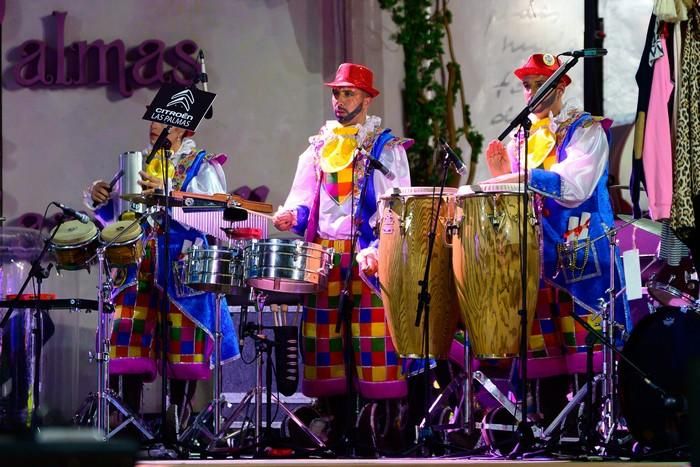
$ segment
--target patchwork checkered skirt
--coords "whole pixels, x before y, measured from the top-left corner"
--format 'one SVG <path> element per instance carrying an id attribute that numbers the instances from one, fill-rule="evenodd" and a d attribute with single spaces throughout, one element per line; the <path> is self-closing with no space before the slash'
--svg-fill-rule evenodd
<path id="1" fill-rule="evenodd" d="M 301 350 L 304 367 L 302 392 L 309 397 L 338 395 L 346 392 L 346 369 L 344 361 L 344 322 L 337 333 L 336 328 L 339 316 L 339 299 L 343 286 L 343 278 L 351 263 L 349 240 L 318 240 L 324 248 L 335 248 L 334 265 L 329 275 L 327 291 L 308 296 L 304 307 L 301 326 L 302 342 Z M 362 397 L 370 399 L 387 399 L 404 397 L 408 391 L 402 368 L 402 361 L 394 349 L 381 300 L 358 276 L 357 264 L 353 261 L 352 295 L 354 300 L 351 322 L 352 346 L 358 391 Z"/>

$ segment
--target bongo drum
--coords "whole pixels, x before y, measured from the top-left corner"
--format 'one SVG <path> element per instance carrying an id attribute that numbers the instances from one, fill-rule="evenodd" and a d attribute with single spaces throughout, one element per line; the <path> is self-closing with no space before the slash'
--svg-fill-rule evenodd
<path id="1" fill-rule="evenodd" d="M 71 220 L 61 224 L 52 230 L 52 235 L 55 232 L 52 242 L 52 246 L 56 256 L 57 268 L 68 270 L 78 270 L 87 267 L 87 261 L 95 255 L 98 244 L 98 230 L 96 226 L 92 221 L 85 224 L 77 220 Z"/>
<path id="2" fill-rule="evenodd" d="M 137 263 L 141 259 L 143 252 L 143 231 L 138 222 L 128 220 L 116 222 L 107 226 L 101 231 L 100 236 L 101 243 L 104 245 L 110 244 L 106 247 L 105 256 L 109 264 L 113 266 L 124 266 Z"/>

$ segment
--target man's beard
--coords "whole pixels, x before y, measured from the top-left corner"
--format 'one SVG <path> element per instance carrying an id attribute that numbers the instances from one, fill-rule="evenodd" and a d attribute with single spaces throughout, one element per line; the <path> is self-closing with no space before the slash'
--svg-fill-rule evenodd
<path id="1" fill-rule="evenodd" d="M 556 89 L 553 89 L 543 98 L 534 110 L 533 108 L 533 112 L 538 114 L 550 109 L 556 100 L 557 96 Z"/>
<path id="2" fill-rule="evenodd" d="M 340 123 L 344 125 L 353 120 L 362 110 L 362 103 L 360 103 L 354 110 L 350 112 L 343 116 L 338 116 L 336 113 L 336 120 Z"/>

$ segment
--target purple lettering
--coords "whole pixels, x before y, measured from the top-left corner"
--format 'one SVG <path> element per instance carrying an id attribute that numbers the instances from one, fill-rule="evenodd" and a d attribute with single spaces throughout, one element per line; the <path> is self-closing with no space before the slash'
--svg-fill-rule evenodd
<path id="1" fill-rule="evenodd" d="M 188 85 L 192 83 L 194 75 L 199 72 L 199 64 L 192 55 L 198 51 L 199 47 L 194 41 L 188 40 L 182 40 L 173 47 L 174 57 L 174 63 L 169 63 L 174 69 L 169 73 L 172 77 L 170 81 L 174 81 L 181 85 Z"/>
<path id="2" fill-rule="evenodd" d="M 65 45 L 65 29 L 67 13 L 54 11 L 52 15 L 55 22 L 55 51 L 49 49 L 47 42 L 36 40 L 25 41 L 19 48 L 21 55 L 20 60 L 12 66 L 13 75 L 17 84 L 24 87 L 41 86 L 71 87 L 95 85 L 114 85 L 123 97 L 131 97 L 135 88 L 156 85 L 160 83 L 175 82 L 181 85 L 190 85 L 200 69 L 194 55 L 200 48 L 193 40 L 182 40 L 169 50 L 161 40 L 146 40 L 127 54 L 123 40 L 115 40 L 107 45 L 101 38 L 92 42 L 78 41 L 67 47 Z M 167 71 L 163 70 L 165 63 L 173 67 Z"/>
<path id="3" fill-rule="evenodd" d="M 165 45 L 162 41 L 156 40 L 146 40 L 136 49 L 141 57 L 134 63 L 131 72 L 131 76 L 135 84 L 139 86 L 148 86 L 159 82 L 163 82 L 163 53 L 165 49 Z"/>
<path id="4" fill-rule="evenodd" d="M 56 77 L 55 84 L 60 85 L 67 85 L 71 84 L 72 80 L 66 77 L 65 56 L 64 52 L 65 52 L 64 40 L 65 36 L 65 21 L 67 14 L 66 12 L 60 12 L 54 11 L 53 14 L 56 24 L 55 50 L 56 56 Z"/>
<path id="5" fill-rule="evenodd" d="M 105 45 L 103 40 L 99 39 L 88 46 L 88 48 L 94 47 L 97 51 L 98 61 L 98 79 L 95 84 L 106 85 L 110 83 L 110 76 L 115 77 L 118 82 L 118 88 L 121 95 L 125 97 L 130 97 L 134 91 L 126 87 L 126 79 L 124 71 L 126 53 L 123 41 L 117 40 Z"/>
<path id="6" fill-rule="evenodd" d="M 13 67 L 13 72 L 15 80 L 19 85 L 28 87 L 38 84 L 50 85 L 53 81 L 53 77 L 46 75 L 46 58 L 47 46 L 45 42 L 34 40 L 28 40 L 21 45 L 22 57 Z"/>

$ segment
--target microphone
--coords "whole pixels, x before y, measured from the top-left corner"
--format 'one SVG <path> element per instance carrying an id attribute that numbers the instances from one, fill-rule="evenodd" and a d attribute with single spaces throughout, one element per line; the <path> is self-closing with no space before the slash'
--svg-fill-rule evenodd
<path id="1" fill-rule="evenodd" d="M 200 65 L 200 82 L 202 83 L 202 87 L 205 92 L 208 92 L 208 75 L 207 75 L 203 49 L 200 49 L 198 56 L 198 60 Z M 204 118 L 207 119 L 211 119 L 213 115 L 213 104 L 207 111 Z"/>
<path id="2" fill-rule="evenodd" d="M 452 149 L 446 142 L 443 138 L 439 138 L 439 142 L 443 150 L 449 157 L 457 172 L 462 176 L 466 176 L 468 173 L 468 169 L 463 161 Z"/>
<path id="3" fill-rule="evenodd" d="M 559 56 L 563 56 L 590 58 L 602 57 L 608 53 L 607 49 L 603 48 L 586 48 L 584 49 L 576 50 L 572 50 L 559 54 Z"/>
<path id="4" fill-rule="evenodd" d="M 167 138 L 169 131 L 169 126 L 163 129 L 154 144 L 151 151 L 147 157 L 144 165 L 149 165 L 155 156 L 158 149 L 169 150 L 171 143 Z"/>
<path id="5" fill-rule="evenodd" d="M 388 179 L 392 181 L 395 179 L 395 174 L 387 167 L 365 150 L 361 150 L 361 152 L 369 161 L 370 166 L 378 170 Z"/>
<path id="6" fill-rule="evenodd" d="M 85 213 L 64 205 L 55 201 L 51 202 L 63 211 L 63 214 L 67 216 L 71 216 L 75 218 L 82 223 L 86 224 L 90 222 L 89 216 Z"/>
<path id="7" fill-rule="evenodd" d="M 663 397 L 663 405 L 665 409 L 670 410 L 685 410 L 686 406 L 685 399 L 683 396 L 678 397 L 667 395 Z"/>

